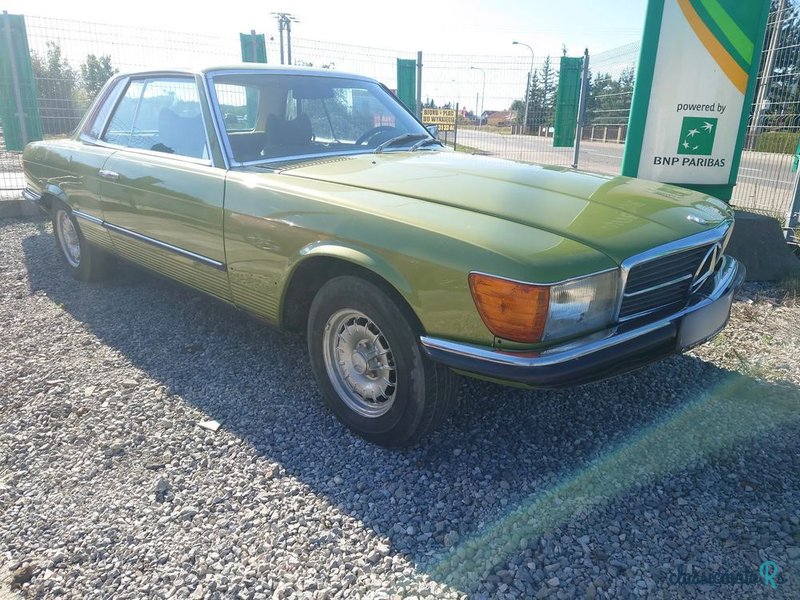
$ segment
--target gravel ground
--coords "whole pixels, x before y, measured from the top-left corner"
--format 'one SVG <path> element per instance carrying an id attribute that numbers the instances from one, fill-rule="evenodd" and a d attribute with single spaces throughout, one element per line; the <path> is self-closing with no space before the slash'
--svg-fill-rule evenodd
<path id="1" fill-rule="evenodd" d="M 616 380 L 561 392 L 521 391 L 474 381 L 463 386 L 459 410 L 440 431 L 413 449 L 392 451 L 372 446 L 347 433 L 321 405 L 306 360 L 303 337 L 277 333 L 212 300 L 124 265 L 106 283 L 86 284 L 69 279 L 59 265 L 48 224 L 8 220 L 0 225 L 0 597 L 153 598 L 634 598 L 800 598 L 800 441 L 800 305 L 772 287 L 748 286 L 736 301 L 732 322 L 719 341 Z M 780 568 L 773 590 L 757 573 L 767 559 Z M 222 424 L 216 432 L 197 425 L 208 419 Z"/>

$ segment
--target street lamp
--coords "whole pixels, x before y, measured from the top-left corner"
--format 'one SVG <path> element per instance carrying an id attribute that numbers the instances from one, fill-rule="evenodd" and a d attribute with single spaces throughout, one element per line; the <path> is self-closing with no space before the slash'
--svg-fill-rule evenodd
<path id="1" fill-rule="evenodd" d="M 533 72 L 534 68 L 534 53 L 532 47 L 527 44 L 516 41 L 512 41 L 512 45 L 521 45 L 527 47 L 531 53 L 531 67 L 528 76 L 525 104 L 523 126 L 523 134 L 528 126 L 529 101 L 530 99 Z"/>
<path id="2" fill-rule="evenodd" d="M 482 90 L 481 101 L 481 109 L 479 121 L 479 126 L 483 127 L 483 117 L 485 105 L 485 88 L 486 78 L 485 69 L 473 66 L 469 66 L 471 70 L 478 70 L 482 72 L 483 78 Z"/>

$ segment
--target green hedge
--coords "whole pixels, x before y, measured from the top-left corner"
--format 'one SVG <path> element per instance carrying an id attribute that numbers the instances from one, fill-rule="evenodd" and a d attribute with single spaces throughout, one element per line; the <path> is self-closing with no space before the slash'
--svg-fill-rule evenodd
<path id="1" fill-rule="evenodd" d="M 795 133 L 789 132 L 767 132 L 760 135 L 757 140 L 755 150 L 761 152 L 767 152 L 789 154 L 794 154 L 800 139 L 800 132 Z"/>

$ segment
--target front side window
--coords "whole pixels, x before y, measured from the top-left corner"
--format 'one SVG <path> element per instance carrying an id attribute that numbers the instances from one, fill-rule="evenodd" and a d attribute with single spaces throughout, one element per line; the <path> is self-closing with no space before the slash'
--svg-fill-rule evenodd
<path id="1" fill-rule="evenodd" d="M 227 140 L 234 161 L 242 163 L 279 160 L 299 156 L 370 152 L 385 142 L 404 136 L 392 149 L 403 149 L 430 136 L 397 99 L 376 83 L 362 80 L 318 75 L 247 73 L 213 76 L 213 86 L 225 125 Z"/>
<path id="2" fill-rule="evenodd" d="M 131 81 L 111 118 L 107 129 L 102 139 L 107 142 L 127 147 L 154 151 L 201 159 L 209 157 L 197 86 L 193 78 L 174 77 L 170 78 L 157 78 Z"/>

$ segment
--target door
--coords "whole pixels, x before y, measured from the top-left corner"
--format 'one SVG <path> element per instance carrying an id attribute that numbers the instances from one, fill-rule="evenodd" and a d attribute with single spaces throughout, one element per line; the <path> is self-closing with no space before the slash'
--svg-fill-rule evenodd
<path id="1" fill-rule="evenodd" d="M 104 219 L 115 247 L 120 254 L 160 273 L 225 300 L 230 298 L 223 242 L 223 205 L 225 170 L 213 165 L 197 80 L 189 75 L 161 75 L 132 79 L 116 107 L 101 141 L 118 149 L 103 166 L 100 187 Z"/>

